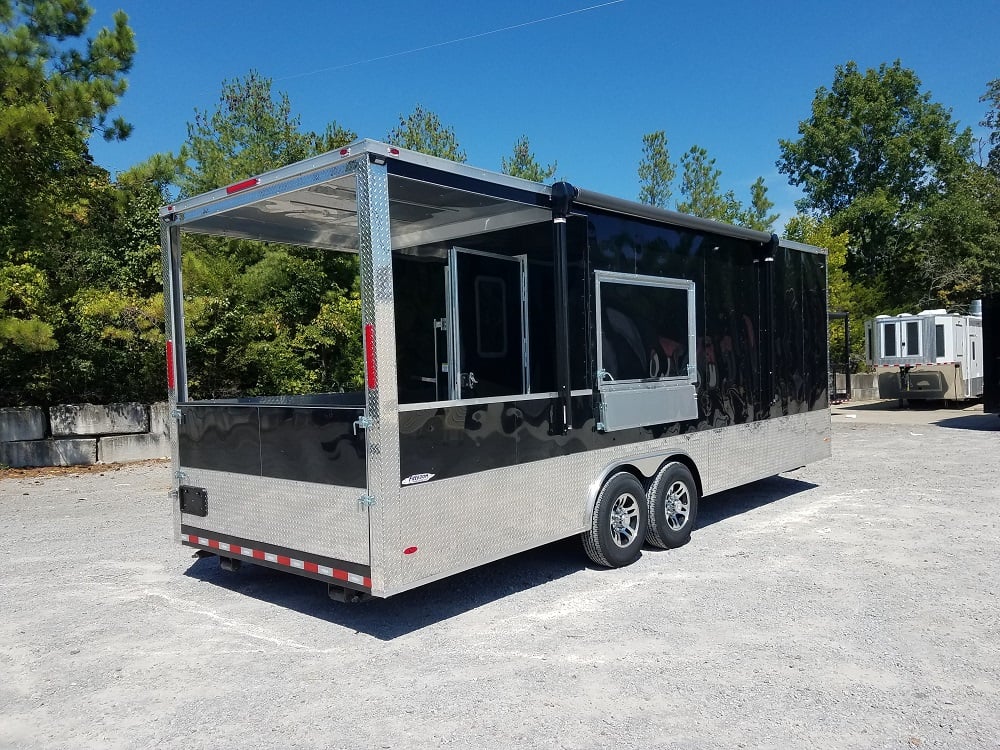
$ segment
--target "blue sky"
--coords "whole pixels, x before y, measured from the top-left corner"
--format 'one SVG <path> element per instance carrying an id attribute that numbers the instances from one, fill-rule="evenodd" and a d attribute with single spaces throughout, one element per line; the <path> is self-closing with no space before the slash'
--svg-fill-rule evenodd
<path id="1" fill-rule="evenodd" d="M 955 1 L 781 2 L 759 3 L 733 0 L 693 3 L 646 0 L 509 0 L 505 2 L 302 0 L 281 3 L 262 0 L 175 0 L 169 4 L 142 0 L 91 0 L 103 25 L 117 7 L 128 12 L 139 49 L 129 80 L 130 86 L 117 111 L 136 126 L 126 143 L 91 143 L 96 162 L 115 173 L 159 151 L 177 151 L 196 109 L 213 110 L 223 82 L 256 69 L 287 93 L 305 128 L 321 130 L 333 119 L 364 137 L 380 138 L 419 102 L 453 127 L 471 165 L 495 170 L 523 133 L 542 163 L 558 161 L 558 176 L 587 189 L 632 199 L 638 195 L 637 171 L 643 133 L 665 129 L 674 161 L 694 143 L 706 148 L 723 173 L 723 185 L 746 201 L 750 184 L 761 174 L 785 219 L 798 193 L 776 169 L 779 138 L 795 138 L 799 121 L 807 117 L 816 87 L 831 85 L 835 66 L 853 59 L 864 69 L 897 59 L 916 72 L 934 99 L 952 109 L 954 118 L 980 136 L 984 106 L 978 100 L 989 80 L 1000 77 L 1000 4 L 997 0 Z"/>

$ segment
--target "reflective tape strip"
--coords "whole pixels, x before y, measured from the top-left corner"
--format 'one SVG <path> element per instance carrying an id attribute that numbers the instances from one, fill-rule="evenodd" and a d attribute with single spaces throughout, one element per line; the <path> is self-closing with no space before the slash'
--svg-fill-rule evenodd
<path id="1" fill-rule="evenodd" d="M 181 541 L 187 543 L 227 552 L 255 559 L 267 561 L 287 568 L 306 571 L 341 581 L 346 581 L 371 589 L 372 583 L 370 578 L 343 570 L 322 565 L 312 562 L 293 558 L 240 545 L 223 542 L 215 539 L 181 533 Z"/>

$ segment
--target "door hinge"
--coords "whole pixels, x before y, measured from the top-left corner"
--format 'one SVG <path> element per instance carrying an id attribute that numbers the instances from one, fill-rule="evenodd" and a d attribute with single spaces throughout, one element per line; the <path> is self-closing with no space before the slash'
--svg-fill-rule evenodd
<path id="1" fill-rule="evenodd" d="M 170 411 L 170 416 L 179 423 L 183 423 L 183 413 L 179 408 L 175 408 Z"/>
<path id="2" fill-rule="evenodd" d="M 187 479 L 187 474 L 182 471 L 175 471 L 174 475 L 178 482 L 182 482 Z"/>
<path id="3" fill-rule="evenodd" d="M 368 495 L 361 495 L 358 500 L 360 506 L 364 508 L 369 508 L 374 505 L 376 501 L 375 497 Z"/>
<path id="4" fill-rule="evenodd" d="M 359 429 L 363 429 L 368 430 L 372 425 L 372 421 L 366 416 L 360 416 L 354 421 L 353 425 L 353 429 L 354 435 L 357 435 Z"/>

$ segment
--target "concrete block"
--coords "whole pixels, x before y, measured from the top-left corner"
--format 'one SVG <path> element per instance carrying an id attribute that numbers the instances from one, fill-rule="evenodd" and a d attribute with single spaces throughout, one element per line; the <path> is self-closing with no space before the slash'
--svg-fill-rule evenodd
<path id="1" fill-rule="evenodd" d="M 145 433 L 102 437 L 98 440 L 97 461 L 101 463 L 120 463 L 150 459 L 170 457 L 169 441 L 165 436 L 152 433 Z"/>
<path id="2" fill-rule="evenodd" d="M 16 468 L 44 466 L 66 466 L 95 464 L 97 456 L 97 439 L 62 439 L 60 440 L 48 440 L 0 442 L 0 464 Z"/>
<path id="3" fill-rule="evenodd" d="M 156 435 L 169 436 L 169 402 L 158 402 L 150 405 L 150 414 L 149 433 Z"/>
<path id="4" fill-rule="evenodd" d="M 43 440 L 46 436 L 47 420 L 44 410 L 40 407 L 19 407 L 17 408 L 0 408 L 0 442 Z"/>
<path id="5" fill-rule="evenodd" d="M 106 405 L 80 404 L 54 406 L 50 408 L 50 420 L 53 436 L 145 433 L 149 431 L 149 413 L 146 405 L 139 403 L 119 403 Z"/>

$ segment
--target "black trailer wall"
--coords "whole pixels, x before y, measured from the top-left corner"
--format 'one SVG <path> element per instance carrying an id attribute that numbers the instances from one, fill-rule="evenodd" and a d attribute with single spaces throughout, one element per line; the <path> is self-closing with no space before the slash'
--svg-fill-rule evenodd
<path id="1" fill-rule="evenodd" d="M 984 389 L 983 394 L 985 411 L 1000 414 L 1000 293 L 995 293 L 983 298 L 982 323 L 984 366 Z"/>
<path id="2" fill-rule="evenodd" d="M 825 259 L 823 255 L 782 248 L 770 255 L 758 243 L 657 224 L 629 217 L 592 212 L 588 215 L 590 272 L 602 270 L 690 280 L 696 284 L 699 429 L 745 422 L 828 407 Z M 591 355 L 596 344 L 591 334 Z"/>
<path id="3" fill-rule="evenodd" d="M 825 255 L 783 248 L 768 254 L 760 243 L 704 233 L 627 216 L 592 210 L 570 217 L 568 236 L 571 378 L 574 391 L 589 391 L 595 387 L 596 341 L 594 299 L 594 271 L 611 271 L 688 280 L 696 284 L 697 334 L 698 418 L 688 422 L 604 432 L 596 430 L 595 398 L 590 394 L 573 396 L 573 428 L 563 436 L 554 417 L 557 400 L 512 398 L 501 402 L 432 406 L 406 410 L 400 421 L 401 479 L 426 473 L 441 478 L 676 434 L 827 408 Z M 452 244 L 479 251 L 527 256 L 530 333 L 530 392 L 541 393 L 555 391 L 554 322 L 551 228 L 544 224 L 455 239 Z M 416 260 L 398 256 L 397 281 L 417 287 L 396 310 L 401 365 L 411 344 L 407 334 L 420 297 L 443 277 L 444 247 L 413 250 L 435 267 L 421 283 L 407 270 Z M 400 371 L 400 403 L 423 401 L 406 392 L 406 372 Z"/>

